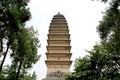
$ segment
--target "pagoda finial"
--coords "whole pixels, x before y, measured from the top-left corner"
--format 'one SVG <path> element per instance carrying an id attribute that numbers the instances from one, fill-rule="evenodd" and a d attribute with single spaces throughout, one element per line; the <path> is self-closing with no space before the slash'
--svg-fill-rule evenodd
<path id="1" fill-rule="evenodd" d="M 60 14 L 60 12 L 57 13 Z"/>

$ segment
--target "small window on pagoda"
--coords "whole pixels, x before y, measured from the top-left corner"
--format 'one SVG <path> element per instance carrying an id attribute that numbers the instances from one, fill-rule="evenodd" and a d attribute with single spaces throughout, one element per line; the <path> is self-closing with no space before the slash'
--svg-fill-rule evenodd
<path id="1" fill-rule="evenodd" d="M 61 72 L 57 71 L 58 74 Z"/>
<path id="2" fill-rule="evenodd" d="M 57 59 L 60 60 L 60 58 Z"/>

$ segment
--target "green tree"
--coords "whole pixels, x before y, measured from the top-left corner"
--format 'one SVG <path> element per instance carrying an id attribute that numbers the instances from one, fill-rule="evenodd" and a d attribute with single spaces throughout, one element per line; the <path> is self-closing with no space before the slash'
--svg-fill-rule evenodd
<path id="1" fill-rule="evenodd" d="M 15 66 L 11 66 L 7 65 L 6 68 L 3 68 L 4 70 L 2 75 L 0 75 L 0 80 L 15 80 L 15 76 L 16 78 L 15 73 L 16 75 L 15 69 L 14 71 Z M 37 79 L 36 76 L 35 72 L 31 73 L 33 74 L 26 73 L 22 74 L 24 73 L 20 73 L 19 80 L 36 80 Z M 9 75 L 8 76 L 8 74 L 9 74 Z"/>
<path id="2" fill-rule="evenodd" d="M 101 40 L 100 44 L 94 46 L 93 50 L 87 52 L 91 54 L 90 55 L 81 59 L 77 59 L 77 62 L 75 62 L 75 68 L 74 72 L 67 76 L 66 80 L 72 80 L 70 79 L 79 80 L 77 79 L 84 80 L 118 80 L 120 79 L 120 75 L 119 71 L 120 67 L 120 46 L 119 48 L 120 42 L 120 10 L 120 1 L 118 0 L 100 0 L 106 3 L 109 2 L 109 7 L 104 14 L 103 19 L 98 26 L 97 29 L 99 33 Z"/>
<path id="3" fill-rule="evenodd" d="M 37 31 L 34 31 L 33 27 L 29 27 L 31 28 L 24 28 L 20 29 L 19 33 L 15 40 L 12 44 L 10 48 L 11 48 L 12 52 L 11 56 L 10 54 L 12 60 L 12 64 L 9 66 L 6 67 L 8 68 L 5 68 L 0 77 L 3 80 L 23 80 L 28 78 L 32 78 L 30 79 L 35 80 L 35 78 L 31 79 L 33 78 L 29 76 L 28 73 L 29 69 L 32 68 L 33 64 L 35 64 L 39 59 L 40 55 L 37 55 L 37 49 L 40 47 L 38 37 L 37 38 L 38 34 Z"/>
<path id="4" fill-rule="evenodd" d="M 14 39 L 17 35 L 17 33 L 19 29 L 19 28 L 24 27 L 21 25 L 24 25 L 26 21 L 30 19 L 30 13 L 28 8 L 26 8 L 28 1 L 29 0 L 0 0 L 0 34 L 1 32 L 0 37 L 0 56 L 3 56 L 3 58 L 0 65 L 0 72 L 1 72 L 4 62 L 6 58 L 6 56 L 10 48 L 11 44 L 12 44 Z M 3 46 L 6 45 L 6 47 Z"/>
<path id="5" fill-rule="evenodd" d="M 23 79 L 22 77 L 21 80 L 36 80 L 37 79 L 36 76 L 35 71 L 32 75 L 28 74 L 30 75 L 26 75 Z"/>
<path id="6" fill-rule="evenodd" d="M 102 40 L 108 40 L 108 37 L 115 32 L 115 28 L 116 29 L 120 26 L 119 21 L 120 23 L 120 7 L 119 9 L 120 5 L 120 3 L 119 5 L 120 1 L 118 0 L 111 0 L 111 2 L 109 2 L 110 6 L 106 11 L 105 13 L 105 17 L 104 15 L 102 22 L 101 20 L 100 23 L 97 28 L 99 33 Z"/>
<path id="7" fill-rule="evenodd" d="M 106 70 L 105 70 L 107 62 L 106 62 L 109 57 L 106 55 L 106 51 L 104 49 L 102 45 L 98 45 L 98 44 L 93 47 L 95 48 L 90 51 L 87 51 L 91 54 L 88 56 L 86 56 L 82 58 L 76 59 L 75 63 L 74 67 L 75 66 L 74 72 L 69 75 L 68 76 L 66 79 L 67 80 L 72 80 L 70 79 L 77 80 L 108 80 L 104 75 Z"/>
<path id="8" fill-rule="evenodd" d="M 37 54 L 37 50 L 39 47 L 39 41 L 37 37 L 37 33 L 32 27 L 30 28 L 25 28 L 25 22 L 29 20 L 31 16 L 29 10 L 29 8 L 27 7 L 29 0 L 0 0 L 0 33 L 0 57 L 4 59 L 1 60 L 0 69 L 0 80 L 25 80 L 29 78 L 31 78 L 32 80 L 36 80 L 35 79 L 28 75 L 28 71 L 38 60 L 40 56 L 38 55 Z M 4 62 L 8 53 L 10 54 L 10 58 L 12 62 L 12 64 L 6 68 L 4 68 L 2 69 Z"/>
<path id="9" fill-rule="evenodd" d="M 107 69 L 108 71 L 106 73 L 106 77 L 107 75 L 109 79 L 110 76 L 111 79 L 115 79 L 119 80 L 120 76 L 119 70 L 120 68 L 120 46 L 119 48 L 120 42 L 120 32 L 119 34 L 120 28 L 120 1 L 118 0 L 113 0 L 111 1 L 110 2 L 110 6 L 106 11 L 102 21 L 100 21 L 100 25 L 99 23 L 97 30 L 98 29 L 100 36 L 101 37 L 104 48 L 107 52 L 107 55 L 109 55 L 109 59 L 108 60 L 109 64 L 107 64 Z"/>
<path id="10" fill-rule="evenodd" d="M 35 31 L 34 31 L 33 27 L 29 28 L 26 29 L 26 28 L 21 29 L 21 30 L 18 35 L 18 39 L 17 37 L 12 45 L 11 49 L 14 50 L 11 52 L 13 52 L 11 56 L 13 58 L 13 62 L 17 71 L 16 72 L 16 80 L 20 79 L 19 78 L 19 74 L 22 72 L 22 74 L 26 73 L 27 70 L 32 67 L 32 65 L 36 63 L 38 60 L 40 56 L 38 55 L 37 54 L 37 49 L 38 49 L 40 45 L 39 46 L 39 41 L 37 36 L 37 32 Z M 20 71 L 21 69 L 21 72 Z"/>

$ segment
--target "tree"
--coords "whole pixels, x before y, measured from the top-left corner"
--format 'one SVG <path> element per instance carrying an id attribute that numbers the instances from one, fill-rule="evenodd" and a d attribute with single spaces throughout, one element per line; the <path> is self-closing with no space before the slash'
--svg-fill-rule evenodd
<path id="1" fill-rule="evenodd" d="M 15 80 L 15 76 L 16 78 L 15 73 L 16 75 L 14 68 L 16 67 L 12 66 L 12 67 L 8 65 L 7 64 L 6 69 L 5 67 L 2 75 L 0 75 L 0 80 Z M 24 74 L 20 73 L 19 80 L 36 80 L 37 79 L 36 76 L 35 72 L 31 73 L 33 74 L 25 73 Z M 9 74 L 9 75 L 8 76 L 8 74 Z"/>
<path id="2" fill-rule="evenodd" d="M 12 53 L 11 57 L 13 57 L 13 62 L 16 66 L 17 64 L 16 69 L 17 70 L 18 70 L 16 74 L 16 80 L 20 79 L 19 78 L 19 74 L 21 73 L 20 71 L 21 69 L 23 73 L 22 74 L 26 73 L 27 70 L 32 67 L 32 65 L 36 63 L 38 60 L 40 56 L 38 55 L 37 54 L 37 50 L 39 47 L 39 41 L 37 36 L 37 32 L 35 31 L 34 31 L 33 27 L 29 28 L 25 29 L 27 28 L 20 29 L 22 30 L 18 33 L 18 39 L 17 37 L 11 47 L 13 53 Z"/>
<path id="3" fill-rule="evenodd" d="M 79 80 L 77 79 L 84 80 L 119 80 L 120 78 L 120 71 L 119 73 L 120 65 L 120 46 L 119 48 L 120 42 L 120 10 L 120 1 L 118 0 L 100 0 L 106 3 L 109 2 L 110 2 L 110 6 L 109 7 L 106 11 L 102 21 L 100 21 L 100 23 L 97 28 L 98 31 L 101 39 L 101 41 L 99 45 L 95 45 L 93 49 L 93 50 L 87 52 L 91 54 L 87 57 L 83 57 L 82 59 L 77 59 L 77 62 L 75 62 L 75 68 L 74 72 L 67 76 L 66 80 L 72 80 L 70 79 Z"/>
<path id="4" fill-rule="evenodd" d="M 13 43 L 10 48 L 12 51 L 11 50 L 12 54 L 10 55 L 12 60 L 12 64 L 6 68 L 4 70 L 0 77 L 2 80 L 2 75 L 4 79 L 5 80 L 21 80 L 25 78 L 25 79 L 30 78 L 33 80 L 35 79 L 33 77 L 33 79 L 28 75 L 28 71 L 31 67 L 32 69 L 33 64 L 35 64 L 39 59 L 40 55 L 37 55 L 37 49 L 40 47 L 39 42 L 37 35 L 38 35 L 36 30 L 35 32 L 33 28 L 34 27 L 29 27 L 31 28 L 24 28 L 20 29 L 19 33 L 14 42 Z"/>
<path id="5" fill-rule="evenodd" d="M 20 79 L 22 80 L 36 80 L 36 76 L 35 72 L 31 75 L 27 75 L 23 78 Z"/>
<path id="6" fill-rule="evenodd" d="M 105 51 L 103 47 L 101 46 L 103 45 L 97 45 L 99 44 L 95 45 L 93 49 L 91 51 L 87 51 L 91 54 L 88 56 L 86 56 L 82 58 L 76 59 L 75 64 L 75 68 L 73 73 L 69 75 L 68 76 L 66 79 L 67 80 L 72 80 L 70 79 L 77 80 L 107 80 L 107 79 L 104 75 L 106 70 L 104 69 L 106 68 L 105 64 L 107 64 L 106 62 L 108 58 L 108 57 L 105 53 Z"/>
<path id="7" fill-rule="evenodd" d="M 106 10 L 105 14 L 107 15 L 104 16 L 102 21 L 99 22 L 101 23 L 97 26 L 99 27 L 97 28 L 99 33 L 102 40 L 105 39 L 103 40 L 107 40 L 110 35 L 113 34 L 115 29 L 117 29 L 118 26 L 119 28 L 120 23 L 119 25 L 120 19 L 120 8 L 119 10 L 120 4 L 119 3 L 120 1 L 118 0 L 113 0 L 109 3 L 110 5 L 110 7 Z"/>
<path id="8" fill-rule="evenodd" d="M 107 55 L 109 55 L 109 60 L 107 60 L 111 63 L 107 64 L 108 70 L 109 72 L 106 73 L 106 75 L 111 77 L 111 79 L 119 79 L 120 75 L 119 71 L 120 67 L 120 46 L 119 48 L 120 42 L 120 33 L 119 35 L 120 27 L 120 4 L 119 5 L 120 1 L 118 0 L 113 0 L 111 1 L 110 2 L 110 7 L 107 9 L 105 14 L 106 14 L 103 18 L 103 19 L 98 26 L 98 28 L 97 28 L 99 32 L 100 36 L 102 40 L 102 44 L 103 43 L 105 44 L 103 45 L 106 51 L 107 51 Z"/>
<path id="9" fill-rule="evenodd" d="M 3 58 L 0 65 L 0 72 L 1 72 L 4 62 L 6 58 L 6 56 L 12 43 L 13 43 L 14 38 L 17 36 L 17 31 L 18 33 L 19 28 L 24 27 L 21 25 L 24 25 L 26 21 L 30 19 L 30 13 L 28 8 L 26 8 L 28 1 L 29 0 L 1 0 L 0 3 L 0 34 L 1 32 L 0 37 L 0 56 L 4 55 L 3 56 Z M 4 47 L 5 44 L 7 47 Z"/>
<path id="10" fill-rule="evenodd" d="M 0 79 L 3 80 L 22 80 L 30 78 L 30 76 L 28 74 L 28 69 L 30 69 L 38 60 L 40 56 L 38 55 L 37 54 L 37 50 L 39 47 L 39 41 L 37 36 L 37 32 L 31 27 L 32 28 L 25 28 L 25 22 L 29 20 L 31 16 L 29 10 L 29 8 L 27 8 L 27 3 L 28 5 L 29 0 L 1 0 L 0 3 L 0 37 L 0 57 L 3 58 L 0 65 Z M 2 69 L 4 62 L 8 53 L 10 54 L 10 58 L 12 62 L 12 64 L 6 68 L 4 68 Z M 32 79 L 34 80 L 36 78 Z"/>

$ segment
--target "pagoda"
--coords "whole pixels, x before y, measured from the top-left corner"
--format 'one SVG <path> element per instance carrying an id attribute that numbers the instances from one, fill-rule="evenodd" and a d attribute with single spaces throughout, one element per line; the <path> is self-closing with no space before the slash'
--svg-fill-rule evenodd
<path id="1" fill-rule="evenodd" d="M 65 18 L 62 14 L 59 13 L 57 14 L 52 18 L 49 28 L 48 40 L 47 41 L 48 45 L 46 46 L 47 50 L 46 57 L 47 57 L 47 61 L 46 59 L 45 61 L 47 68 L 47 74 L 45 79 L 43 80 L 63 80 L 64 77 L 69 73 L 70 73 L 70 68 L 72 61 L 70 60 L 72 53 L 70 53 L 71 48 L 70 43 L 71 42 L 70 37 L 68 26 L 67 22 Z"/>

